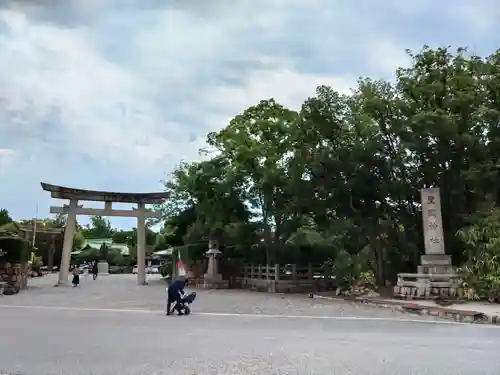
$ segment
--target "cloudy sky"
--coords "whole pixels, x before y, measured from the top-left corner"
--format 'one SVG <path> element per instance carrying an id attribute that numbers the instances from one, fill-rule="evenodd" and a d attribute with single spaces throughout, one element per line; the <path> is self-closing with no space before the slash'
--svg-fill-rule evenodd
<path id="1" fill-rule="evenodd" d="M 500 2 L 491 0 L 408 1 L 394 0 L 127 0 L 2 0 L 0 4 L 0 208 L 7 208 L 16 220 L 37 215 L 47 217 L 51 199 L 40 187 L 40 181 L 80 188 L 136 192 L 161 190 L 160 181 L 182 160 L 197 160 L 207 132 L 223 128 L 231 117 L 260 100 L 273 97 L 286 106 L 296 107 L 322 83 L 344 91 L 352 87 L 359 75 L 390 79 L 396 67 L 407 64 L 404 48 L 418 50 L 424 43 L 432 46 L 453 45 L 467 46 L 478 54 L 489 54 L 500 44 Z M 120 227 L 135 226 L 132 219 L 113 219 L 113 224 Z"/>

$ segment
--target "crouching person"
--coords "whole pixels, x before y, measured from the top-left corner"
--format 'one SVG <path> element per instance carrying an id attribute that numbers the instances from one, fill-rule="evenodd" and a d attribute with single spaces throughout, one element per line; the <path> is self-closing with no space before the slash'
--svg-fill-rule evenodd
<path id="1" fill-rule="evenodd" d="M 171 310 L 176 310 L 179 315 L 184 315 L 179 309 L 181 305 L 181 300 L 184 295 L 184 289 L 187 284 L 187 278 L 183 277 L 179 277 L 174 281 L 170 284 L 167 290 L 167 301 L 166 312 L 165 310 L 166 315 L 170 315 L 173 311 Z M 173 309 L 171 307 L 172 303 L 175 303 Z"/>

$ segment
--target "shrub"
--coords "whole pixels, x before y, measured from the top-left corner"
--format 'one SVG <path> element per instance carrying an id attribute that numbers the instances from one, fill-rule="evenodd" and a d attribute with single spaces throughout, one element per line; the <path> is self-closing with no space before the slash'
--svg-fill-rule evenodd
<path id="1" fill-rule="evenodd" d="M 345 250 L 339 251 L 331 263 L 332 267 L 332 273 L 336 278 L 337 284 L 340 289 L 347 289 L 353 286 L 360 286 L 372 288 L 375 288 L 376 284 L 374 273 L 370 266 L 369 255 L 369 248 L 365 248 L 356 254 L 352 255 Z"/>
<path id="2" fill-rule="evenodd" d="M 171 263 L 167 263 L 160 266 L 159 271 L 162 277 L 165 277 L 171 274 L 172 269 L 172 265 Z"/>
<path id="3" fill-rule="evenodd" d="M 465 249 L 466 261 L 459 270 L 462 277 L 462 285 L 468 298 L 475 299 L 490 299 L 499 294 L 500 290 L 500 210 L 493 210 L 484 216 L 477 218 L 472 225 L 456 233 L 465 245 Z"/>
<path id="4" fill-rule="evenodd" d="M 30 248 L 30 244 L 23 239 L 19 237 L 12 235 L 0 234 L 0 248 L 5 254 L 3 257 L 4 260 L 12 262 L 27 262 L 29 259 L 31 253 Z"/>

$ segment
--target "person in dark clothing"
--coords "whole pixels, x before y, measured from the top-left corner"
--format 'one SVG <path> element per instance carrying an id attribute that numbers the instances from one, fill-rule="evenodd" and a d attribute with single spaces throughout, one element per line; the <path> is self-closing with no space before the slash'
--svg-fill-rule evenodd
<path id="1" fill-rule="evenodd" d="M 184 294 L 184 289 L 187 284 L 187 279 L 180 277 L 172 282 L 169 286 L 167 292 L 167 298 L 166 315 L 171 315 L 171 306 L 175 301 L 175 304 L 173 309 L 177 311 L 180 316 L 184 314 L 178 309 L 180 300 Z"/>
<path id="2" fill-rule="evenodd" d="M 72 273 L 73 275 L 72 283 L 73 287 L 78 287 L 79 285 L 79 279 L 80 271 L 78 267 L 74 266 Z"/>
<path id="3" fill-rule="evenodd" d="M 96 280 L 97 278 L 98 272 L 98 268 L 97 261 L 94 261 L 92 265 L 92 270 L 93 280 Z"/>

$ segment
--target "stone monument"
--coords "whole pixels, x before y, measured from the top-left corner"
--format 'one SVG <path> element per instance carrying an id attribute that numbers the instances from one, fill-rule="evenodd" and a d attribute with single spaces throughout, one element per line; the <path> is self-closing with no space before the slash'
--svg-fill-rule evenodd
<path id="1" fill-rule="evenodd" d="M 101 276 L 108 276 L 109 274 L 109 265 L 107 261 L 101 260 L 98 263 L 97 267 L 98 269 L 98 275 Z"/>
<path id="2" fill-rule="evenodd" d="M 421 189 L 421 196 L 423 223 L 423 230 L 425 242 L 425 254 L 421 256 L 421 265 L 417 267 L 417 273 L 413 274 L 398 274 L 398 280 L 397 284 L 394 288 L 394 295 L 400 297 L 410 299 L 415 298 L 431 299 L 439 297 L 461 297 L 461 290 L 458 285 L 458 277 L 452 264 L 451 257 L 445 253 L 445 247 L 442 223 L 440 192 L 438 187 Z"/>
<path id="3" fill-rule="evenodd" d="M 101 246 L 99 251 L 100 259 L 97 265 L 98 273 L 99 276 L 108 276 L 109 274 L 109 263 L 107 262 L 109 249 L 107 245 L 103 243 Z"/>

